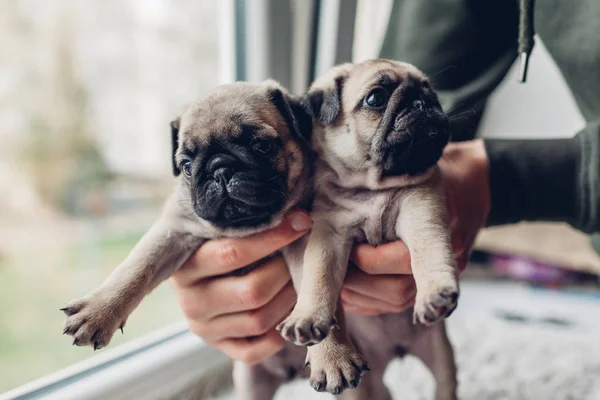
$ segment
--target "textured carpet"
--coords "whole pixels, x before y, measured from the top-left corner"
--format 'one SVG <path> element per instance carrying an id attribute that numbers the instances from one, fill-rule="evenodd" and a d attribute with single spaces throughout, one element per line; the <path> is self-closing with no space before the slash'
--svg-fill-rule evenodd
<path id="1" fill-rule="evenodd" d="M 455 347 L 459 371 L 459 398 L 467 400 L 600 400 L 600 297 L 593 295 L 581 295 L 533 289 L 515 284 L 463 282 L 461 299 L 457 312 L 448 320 L 450 337 Z M 386 373 L 385 379 L 396 400 L 405 399 L 410 400 L 431 399 L 433 392 L 433 380 L 428 371 L 416 358 L 409 356 L 392 364 Z M 304 380 L 281 387 L 276 400 L 292 399 L 305 400 L 334 398 L 329 395 L 315 393 Z M 219 399 L 233 399 L 230 394 Z"/>

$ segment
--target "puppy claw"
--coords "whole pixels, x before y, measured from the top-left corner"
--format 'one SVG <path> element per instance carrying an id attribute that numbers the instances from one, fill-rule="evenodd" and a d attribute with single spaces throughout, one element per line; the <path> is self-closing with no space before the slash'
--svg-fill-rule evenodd
<path id="1" fill-rule="evenodd" d="M 119 328 L 123 336 L 124 332 L 123 329 L 123 325 L 122 324 Z"/>
<path id="2" fill-rule="evenodd" d="M 329 348 L 326 352 L 318 348 L 311 352 L 311 369 L 309 381 L 314 389 L 318 391 L 326 391 L 337 396 L 346 389 L 352 389 L 357 387 L 360 383 L 361 377 L 370 371 L 367 364 L 355 351 L 352 347 L 344 345 L 336 344 L 338 348 L 334 349 Z"/>
<path id="3" fill-rule="evenodd" d="M 355 364 L 353 365 L 358 374 L 358 378 L 362 377 L 362 376 L 366 375 L 371 371 L 367 363 L 365 362 L 364 361 L 362 365 Z"/>
<path id="4" fill-rule="evenodd" d="M 67 306 L 60 308 L 59 310 L 63 312 L 67 317 L 73 314 L 78 311 L 75 308 Z"/>
<path id="5" fill-rule="evenodd" d="M 328 316 L 322 316 L 318 315 L 306 317 L 293 312 L 284 321 L 277 326 L 277 330 L 283 338 L 297 345 L 310 346 L 319 343 L 327 336 L 332 328 L 337 323 L 336 319 Z"/>
<path id="6" fill-rule="evenodd" d="M 118 328 L 122 328 L 126 317 L 120 316 L 118 311 L 110 307 L 111 302 L 104 298 L 99 294 L 94 294 L 82 299 L 74 300 L 65 307 L 65 313 L 67 316 L 63 330 L 63 334 L 67 334 L 74 337 L 73 345 L 80 346 L 90 346 L 96 351 L 108 345 L 114 333 Z"/>
<path id="7" fill-rule="evenodd" d="M 459 295 L 457 291 L 443 291 L 439 293 L 440 297 L 441 297 L 450 301 L 451 302 L 457 302 L 458 298 Z"/>
<path id="8" fill-rule="evenodd" d="M 451 315 L 456 308 L 459 295 L 458 286 L 456 285 L 451 285 L 429 292 L 429 295 L 418 297 L 414 308 L 413 321 L 414 325 L 418 322 L 428 326 L 434 324 Z"/>
<path id="9" fill-rule="evenodd" d="M 318 382 L 312 387 L 318 392 L 319 392 L 323 391 L 324 387 L 324 383 L 320 382 Z M 326 382 L 325 383 L 326 385 Z"/>

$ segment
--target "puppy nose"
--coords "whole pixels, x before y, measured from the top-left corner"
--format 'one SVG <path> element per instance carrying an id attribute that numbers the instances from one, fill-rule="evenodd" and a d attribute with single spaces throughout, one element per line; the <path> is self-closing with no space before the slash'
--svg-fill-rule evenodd
<path id="1" fill-rule="evenodd" d="M 231 168 L 219 168 L 213 173 L 213 177 L 220 182 L 227 184 L 231 179 L 234 173 L 233 169 Z"/>
<path id="2" fill-rule="evenodd" d="M 425 106 L 424 102 L 421 100 L 415 100 L 412 105 L 413 109 L 420 112 L 421 110 L 422 112 Z"/>

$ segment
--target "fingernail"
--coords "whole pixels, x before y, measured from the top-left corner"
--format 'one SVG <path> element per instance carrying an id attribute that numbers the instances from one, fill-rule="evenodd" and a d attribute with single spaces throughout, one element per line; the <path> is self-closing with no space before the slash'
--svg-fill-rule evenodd
<path id="1" fill-rule="evenodd" d="M 301 232 L 299 231 L 304 231 L 310 229 L 312 222 L 309 215 L 308 215 L 304 213 L 297 213 L 291 217 L 291 227 L 296 231 Z"/>

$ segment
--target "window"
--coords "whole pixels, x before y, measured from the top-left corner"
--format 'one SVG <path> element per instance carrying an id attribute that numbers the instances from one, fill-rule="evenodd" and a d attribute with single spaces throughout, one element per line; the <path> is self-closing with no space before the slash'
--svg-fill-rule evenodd
<path id="1" fill-rule="evenodd" d="M 231 362 L 188 331 L 170 286 L 164 283 L 129 317 L 124 336 L 117 332 L 109 348 L 94 354 L 91 349 L 70 346 L 70 338 L 60 334 L 65 316 L 58 310 L 68 301 L 91 291 L 121 262 L 155 218 L 171 188 L 169 123 L 187 104 L 217 84 L 235 79 L 256 81 L 271 77 L 298 94 L 316 77 L 334 64 L 378 56 L 392 0 L 103 0 L 22 0 L 0 2 L 0 273 L 0 400 L 43 398 L 48 400 L 125 399 L 162 399 L 184 390 L 225 389 L 231 384 Z M 504 136 L 505 131 L 520 135 L 532 130 L 523 121 L 545 122 L 542 132 L 566 132 L 577 122 L 575 105 L 560 106 L 561 112 L 548 114 L 545 100 L 566 99 L 570 95 L 535 98 L 541 114 L 521 107 L 523 94 L 541 93 L 533 81 L 520 88 L 506 82 L 490 100 L 481 131 L 491 136 Z M 487 314 L 497 313 L 494 300 L 504 296 L 481 284 L 465 284 L 466 304 L 474 304 Z M 305 384 L 288 386 L 281 398 L 307 398 L 315 393 Z M 565 315 L 578 308 L 588 317 L 587 305 L 566 304 Z M 543 77 L 552 77 L 552 70 L 532 61 Z M 513 304 L 522 306 L 532 300 L 525 295 Z M 549 315 L 557 311 L 553 303 L 545 302 Z M 554 79 L 539 80 L 547 89 Z M 546 54 L 539 45 L 535 57 Z M 390 376 L 405 376 L 402 369 Z M 482 302 L 481 290 L 490 298 Z M 537 314 L 544 307 L 533 304 Z M 480 301 L 467 301 L 470 295 Z"/>
<path id="2" fill-rule="evenodd" d="M 154 219 L 171 187 L 169 122 L 190 102 L 220 81 L 231 79 L 226 72 L 233 68 L 220 51 L 219 7 L 226 3 L 209 0 L 134 0 L 82 1 L 54 0 L 42 1 L 25 0 L 0 3 L 0 38 L 2 49 L 0 60 L 0 194 L 0 393 L 94 355 L 91 349 L 71 346 L 70 337 L 60 335 L 64 317 L 58 309 L 71 299 L 84 295 L 97 286 L 128 253 Z M 111 348 L 181 319 L 182 315 L 169 285 L 163 284 L 145 300 L 128 321 L 124 334 L 116 333 Z"/>

